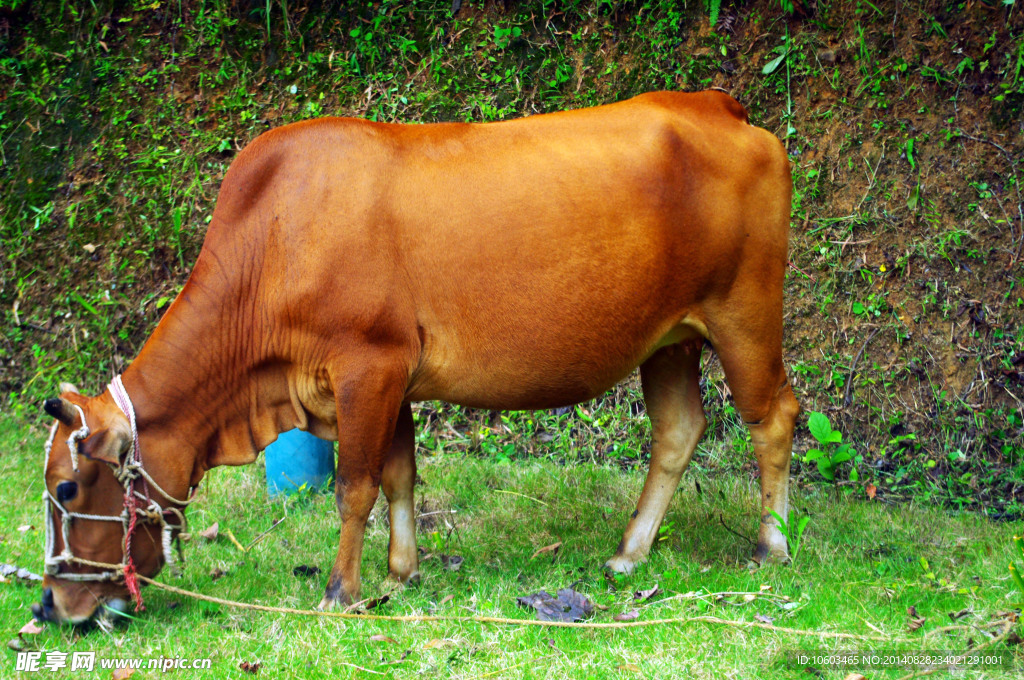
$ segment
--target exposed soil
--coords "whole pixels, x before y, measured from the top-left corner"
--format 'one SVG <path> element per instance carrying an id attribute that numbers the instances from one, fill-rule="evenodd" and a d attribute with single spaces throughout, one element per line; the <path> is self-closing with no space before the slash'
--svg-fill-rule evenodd
<path id="1" fill-rule="evenodd" d="M 393 120 L 482 119 L 490 106 L 506 117 L 619 99 L 658 87 L 722 87 L 747 105 L 753 122 L 787 138 L 796 192 L 786 308 L 786 354 L 793 383 L 806 410 L 824 411 L 864 457 L 863 469 L 879 483 L 909 471 L 944 502 L 999 511 L 1024 504 L 1024 267 L 1024 206 L 1020 184 L 1024 154 L 1024 21 L 1020 7 L 995 3 L 798 3 L 795 16 L 782 16 L 774 0 L 723 6 L 714 31 L 702 7 L 675 17 L 665 4 L 635 2 L 580 8 L 510 3 L 466 3 L 455 18 L 415 20 L 413 9 L 389 8 L 388 17 L 407 10 L 417 54 L 385 57 L 375 65 L 409 84 L 392 92 L 389 80 L 350 75 L 353 92 L 319 103 L 308 83 L 333 77 L 339 63 L 365 57 L 352 33 L 371 24 L 380 6 L 290 7 L 289 33 L 276 22 L 272 40 L 264 43 L 255 4 L 226 4 L 235 22 L 220 39 L 181 57 L 171 70 L 166 48 L 207 19 L 195 2 L 176 10 L 116 8 L 77 22 L 68 18 L 62 38 L 103 35 L 103 45 L 83 61 L 80 72 L 93 74 L 88 86 L 47 81 L 41 63 L 72 80 L 76 72 L 43 33 L 41 15 L 26 3 L 0 13 L 0 58 L 36 65 L 0 71 L 0 122 L 24 120 L 1 130 L 5 256 L 0 271 L 4 329 L 0 345 L 0 388 L 22 407 L 54 387 L 58 375 L 97 385 L 133 357 L 194 261 L 223 170 L 238 148 L 264 129 L 312 114 L 389 115 Z M 157 145 L 181 149 L 197 169 L 178 238 L 143 236 L 145 199 L 172 206 L 154 164 L 155 187 L 141 187 L 136 159 Z M 123 94 L 128 123 L 153 116 L 166 138 L 121 135 L 101 80 L 92 71 L 103 49 L 132 54 L 135 79 L 159 72 L 155 82 Z M 728 392 L 712 359 L 706 389 L 709 412 L 722 413 Z M 523 35 L 496 49 L 494 26 L 523 26 Z M 109 219 L 68 219 L 76 204 L 109 211 Z M 53 206 L 43 226 L 32 227 L 27 206 Z M 216 76 L 227 54 L 250 70 Z M 498 74 L 482 95 L 467 84 L 460 95 L 457 79 L 476 82 Z M 146 107 L 157 93 L 176 119 Z M 789 35 L 788 60 L 766 75 Z M 45 106 L 17 93 L 36 86 Z M 427 68 L 425 53 L 441 55 L 442 67 Z M 812 444 L 804 429 L 796 442 L 798 453 Z M 93 150 L 119 144 L 119 155 L 100 155 Z M 442 70 L 456 85 L 437 82 Z M 210 137 L 227 140 L 214 149 Z"/>

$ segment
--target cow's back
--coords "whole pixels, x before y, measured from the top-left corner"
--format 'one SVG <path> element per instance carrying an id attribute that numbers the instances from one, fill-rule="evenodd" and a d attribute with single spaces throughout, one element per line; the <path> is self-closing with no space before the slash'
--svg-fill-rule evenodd
<path id="1" fill-rule="evenodd" d="M 437 399 L 493 408 L 534 408 L 588 399 L 610 387 L 658 347 L 690 334 L 706 334 L 704 302 L 727 296 L 742 266 L 763 269 L 770 280 L 784 264 L 789 201 L 788 162 L 776 138 L 747 124 L 745 110 L 730 97 L 714 92 L 695 94 L 656 93 L 608 106 L 492 124 L 384 125 L 346 119 L 311 121 L 268 132 L 243 153 L 226 179 L 207 245 L 220 240 L 239 248 L 237 236 L 213 235 L 213 225 L 226 234 L 244 228 L 250 254 L 261 261 L 261 279 L 289 283 L 267 294 L 276 314 L 287 316 L 292 329 L 310 329 L 311 343 L 329 336 L 341 347 L 400 339 L 418 355 L 411 357 L 409 399 Z"/>

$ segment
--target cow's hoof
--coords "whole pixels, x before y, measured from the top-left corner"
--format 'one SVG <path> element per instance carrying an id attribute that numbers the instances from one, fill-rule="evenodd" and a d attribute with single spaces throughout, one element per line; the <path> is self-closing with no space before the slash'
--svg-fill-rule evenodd
<path id="1" fill-rule="evenodd" d="M 615 555 L 604 564 L 604 569 L 608 571 L 627 575 L 632 573 L 636 567 L 642 560 L 636 560 L 620 555 Z"/>
<path id="2" fill-rule="evenodd" d="M 407 575 L 402 575 L 393 571 L 389 572 L 389 577 L 398 583 L 407 586 L 418 585 L 421 580 L 421 576 L 419 570 L 415 570 Z"/>
<path id="3" fill-rule="evenodd" d="M 786 546 L 769 546 L 766 544 L 759 543 L 751 559 L 755 563 L 759 566 L 763 566 L 771 562 L 775 562 L 787 564 L 791 561 Z"/>

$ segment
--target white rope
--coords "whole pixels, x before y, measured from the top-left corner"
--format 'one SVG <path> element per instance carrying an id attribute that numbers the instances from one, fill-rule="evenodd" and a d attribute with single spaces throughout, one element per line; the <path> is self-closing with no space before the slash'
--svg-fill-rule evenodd
<path id="1" fill-rule="evenodd" d="M 70 511 L 44 486 L 42 498 L 44 505 L 44 573 L 72 581 L 101 581 L 122 579 L 129 559 L 127 541 L 130 518 L 126 504 L 119 515 L 97 515 Z M 175 560 L 172 547 L 175 531 L 180 536 L 187 528 L 187 522 L 182 511 L 172 505 L 166 508 L 134 488 L 134 482 L 141 477 L 145 482 L 173 504 L 186 506 L 194 500 L 193 495 L 184 500 L 176 499 L 165 491 L 143 467 L 134 407 L 119 375 L 114 378 L 109 387 L 115 402 L 129 420 L 132 434 L 132 449 L 115 471 L 115 475 L 124 488 L 126 500 L 131 494 L 149 505 L 136 506 L 135 512 L 144 523 L 160 525 L 162 547 L 166 566 L 174 565 Z M 120 564 L 99 563 L 74 556 L 70 547 L 70 527 L 72 519 L 121 522 L 122 526 L 122 559 Z M 82 425 L 69 436 L 67 443 L 74 471 L 78 472 L 78 442 L 91 435 L 82 408 L 72 403 L 79 415 Z M 60 565 L 73 563 L 109 569 L 99 573 L 59 573 Z M 44 447 L 44 485 L 53 443 L 60 423 L 55 421 Z M 55 555 L 58 513 L 63 549 L 59 555 Z M 167 521 L 167 513 L 176 514 L 179 524 L 172 524 Z"/>

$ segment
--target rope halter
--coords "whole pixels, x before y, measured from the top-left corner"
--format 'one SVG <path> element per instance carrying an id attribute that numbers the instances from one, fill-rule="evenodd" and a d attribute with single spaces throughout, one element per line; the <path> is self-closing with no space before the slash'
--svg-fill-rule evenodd
<path id="1" fill-rule="evenodd" d="M 119 375 L 108 386 L 115 402 L 131 423 L 132 447 L 114 470 L 115 477 L 124 488 L 124 503 L 121 513 L 114 515 L 96 515 L 69 511 L 45 486 L 43 490 L 45 538 L 44 573 L 68 581 L 123 581 L 134 599 L 136 611 L 144 609 L 131 553 L 132 538 L 138 522 L 161 526 L 161 540 L 165 565 L 175 565 L 172 542 L 188 529 L 182 509 L 193 501 L 194 487 L 185 500 L 176 499 L 165 491 L 144 468 L 139 443 L 135 410 Z M 122 559 L 119 564 L 102 563 L 74 556 L 69 538 L 71 524 L 73 519 L 118 522 L 123 526 Z M 82 407 L 72 403 L 81 420 L 82 426 L 71 433 L 67 441 L 73 470 L 78 471 L 78 442 L 91 435 Z M 105 570 L 98 573 L 59 572 L 62 564 L 76 564 Z M 44 476 L 49 463 L 52 446 L 59 424 L 55 422 L 45 445 Z M 62 553 L 55 554 L 55 538 L 58 520 L 63 544 Z M 165 507 L 150 496 L 150 488 L 171 503 Z M 140 479 L 142 491 L 137 488 Z M 178 550 L 180 558 L 180 540 Z"/>

